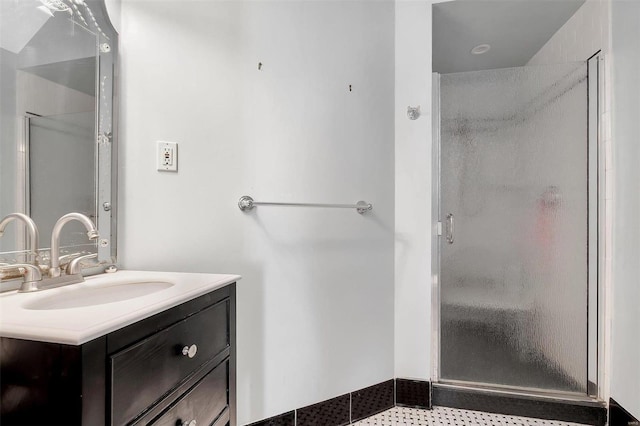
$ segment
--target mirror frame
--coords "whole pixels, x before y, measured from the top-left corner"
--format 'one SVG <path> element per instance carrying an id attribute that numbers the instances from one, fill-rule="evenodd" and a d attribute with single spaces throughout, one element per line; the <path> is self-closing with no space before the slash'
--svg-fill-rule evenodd
<path id="1" fill-rule="evenodd" d="M 118 35 L 108 15 L 105 0 L 84 0 L 89 7 L 93 11 L 99 40 L 97 82 L 98 87 L 97 106 L 96 141 L 98 153 L 96 168 L 97 185 L 96 192 L 96 203 L 97 225 L 100 236 L 97 246 L 98 259 L 101 264 L 115 264 L 117 260 L 117 152 L 118 130 L 117 123 L 117 79 Z"/>

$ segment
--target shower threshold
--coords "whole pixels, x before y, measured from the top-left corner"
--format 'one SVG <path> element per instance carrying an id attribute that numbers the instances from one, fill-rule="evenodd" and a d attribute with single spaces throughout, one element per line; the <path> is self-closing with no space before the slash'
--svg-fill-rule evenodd
<path id="1" fill-rule="evenodd" d="M 567 402 L 583 404 L 593 406 L 601 406 L 604 402 L 594 397 L 585 394 L 574 392 L 555 392 L 532 388 L 494 385 L 461 381 L 445 380 L 441 380 L 433 383 L 433 388 L 467 390 L 482 393 L 509 396 L 514 396 L 562 402 Z"/>
<path id="2" fill-rule="evenodd" d="M 500 414 L 522 416 L 586 424 L 597 426 L 606 424 L 606 403 L 602 401 L 584 394 L 568 393 L 550 393 L 539 389 L 487 386 L 483 384 L 459 382 L 433 382 L 432 387 L 432 405 L 437 406 L 482 411 Z"/>

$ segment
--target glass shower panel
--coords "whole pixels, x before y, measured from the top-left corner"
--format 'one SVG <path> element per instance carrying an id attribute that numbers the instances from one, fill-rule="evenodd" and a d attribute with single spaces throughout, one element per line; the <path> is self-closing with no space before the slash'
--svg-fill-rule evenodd
<path id="1" fill-rule="evenodd" d="M 440 330 L 440 377 L 442 382 L 461 382 L 569 393 L 586 393 L 587 387 L 587 129 L 587 71 L 585 62 L 550 66 L 513 68 L 441 75 L 441 217 L 445 230 L 441 245 Z"/>
<path id="2" fill-rule="evenodd" d="M 29 118 L 28 146 L 29 158 L 29 207 L 30 215 L 38 225 L 41 236 L 50 236 L 57 219 L 68 212 L 81 212 L 96 221 L 95 176 L 96 159 L 95 138 L 95 111 L 87 111 L 51 116 Z M 77 222 L 69 222 L 63 229 L 61 240 L 62 253 L 66 253 L 66 247 L 73 247 L 74 251 L 96 252 L 96 243 L 87 239 L 86 232 L 83 225 Z"/>

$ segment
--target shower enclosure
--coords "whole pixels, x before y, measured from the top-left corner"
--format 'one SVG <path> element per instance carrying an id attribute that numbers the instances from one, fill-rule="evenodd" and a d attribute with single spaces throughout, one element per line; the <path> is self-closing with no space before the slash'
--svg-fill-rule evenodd
<path id="1" fill-rule="evenodd" d="M 597 77 L 598 57 L 588 62 L 435 75 L 435 140 L 439 172 L 435 186 L 439 234 L 435 270 L 439 271 L 435 306 L 437 314 L 436 375 L 438 383 L 575 397 L 596 396 L 598 379 L 598 210 Z"/>
<path id="2" fill-rule="evenodd" d="M 97 208 L 95 194 L 96 183 L 95 174 L 96 165 L 95 126 L 95 111 L 87 111 L 47 116 L 29 116 L 24 118 L 25 128 L 24 150 L 26 155 L 24 162 L 26 184 L 23 196 L 25 209 L 38 225 L 40 234 L 46 236 L 51 235 L 56 219 L 71 211 L 83 213 L 95 221 Z M 85 227 L 79 223 L 69 223 L 65 228 L 61 241 L 63 252 L 68 248 L 88 252 L 96 252 L 96 243 L 87 240 Z"/>

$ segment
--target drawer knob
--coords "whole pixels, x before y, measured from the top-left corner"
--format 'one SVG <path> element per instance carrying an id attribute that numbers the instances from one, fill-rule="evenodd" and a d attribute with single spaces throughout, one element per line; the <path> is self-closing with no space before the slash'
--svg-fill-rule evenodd
<path id="1" fill-rule="evenodd" d="M 189 356 L 187 357 L 192 358 L 196 355 L 197 351 L 197 346 L 194 344 L 190 346 L 185 346 L 182 350 L 182 355 L 184 356 Z M 195 420 L 190 421 L 192 422 L 186 423 L 182 423 L 186 426 L 195 426 Z"/>

